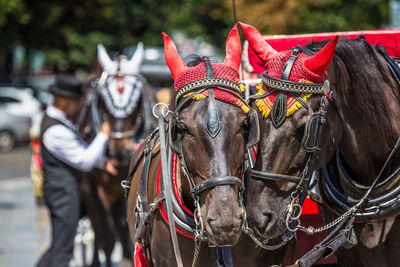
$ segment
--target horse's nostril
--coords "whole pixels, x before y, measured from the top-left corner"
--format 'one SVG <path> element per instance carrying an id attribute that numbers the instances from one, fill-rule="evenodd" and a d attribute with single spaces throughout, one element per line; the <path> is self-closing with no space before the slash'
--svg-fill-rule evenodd
<path id="1" fill-rule="evenodd" d="M 259 229 L 263 231 L 268 231 L 268 227 L 269 229 L 272 221 L 272 213 L 267 212 L 263 212 L 260 219 L 260 227 Z"/>
<path id="2" fill-rule="evenodd" d="M 209 218 L 211 217 L 207 218 L 207 222 L 211 227 L 212 222 L 216 220 L 213 218 Z"/>

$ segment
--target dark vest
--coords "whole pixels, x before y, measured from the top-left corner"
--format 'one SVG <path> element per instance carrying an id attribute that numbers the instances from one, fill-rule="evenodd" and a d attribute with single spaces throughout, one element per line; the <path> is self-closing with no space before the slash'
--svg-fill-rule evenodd
<path id="1" fill-rule="evenodd" d="M 81 172 L 58 159 L 49 152 L 46 148 L 43 143 L 43 135 L 46 130 L 52 126 L 59 124 L 63 125 L 67 127 L 65 124 L 58 120 L 50 117 L 45 113 L 41 126 L 41 153 L 43 165 L 44 181 L 44 186 L 61 187 L 68 187 L 77 185 L 81 177 Z"/>

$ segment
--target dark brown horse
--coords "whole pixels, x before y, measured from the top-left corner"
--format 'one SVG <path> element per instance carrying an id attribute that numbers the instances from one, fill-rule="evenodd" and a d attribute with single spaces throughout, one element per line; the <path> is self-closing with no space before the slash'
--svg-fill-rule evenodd
<path id="1" fill-rule="evenodd" d="M 279 107 L 274 102 L 268 118 L 261 118 L 259 151 L 257 156 L 256 169 L 267 173 L 270 178 L 275 175 L 278 181 L 251 179 L 247 203 L 247 212 L 250 224 L 260 240 L 271 240 L 296 227 L 288 222 L 289 210 L 294 200 L 301 200 L 295 185 L 313 171 L 319 169 L 331 159 L 336 150 L 351 179 L 338 175 L 330 180 L 338 191 L 335 196 L 330 195 L 325 184 L 328 180 L 322 176 L 319 182 L 324 200 L 325 219 L 328 223 L 348 210 L 360 200 L 378 175 L 400 135 L 400 119 L 397 115 L 400 111 L 400 92 L 398 83 L 392 73 L 396 73 L 396 67 L 390 68 L 384 54 L 361 38 L 353 40 L 340 40 L 326 76 L 325 71 L 329 65 L 336 38 L 327 44 L 314 44 L 310 48 L 318 53 L 313 56 L 311 50 L 299 48 L 277 53 L 264 41 L 258 31 L 247 25 L 242 25 L 250 44 L 266 65 L 267 70 L 263 77 L 262 94 L 274 89 L 278 92 L 275 101 L 279 101 L 280 95 L 287 93 L 286 97 L 297 96 L 300 108 L 287 118 L 286 102 Z M 399 186 L 397 171 L 400 159 L 395 153 L 382 173 L 381 178 L 362 208 L 356 210 L 356 218 L 365 221 L 354 225 L 359 243 L 349 250 L 341 249 L 337 252 L 339 266 L 398 266 L 400 262 L 396 256 L 399 246 L 400 225 L 398 217 L 388 217 L 399 213 L 398 203 L 388 205 L 390 196 Z M 320 83 L 321 91 L 312 92 L 310 87 L 301 85 L 306 81 Z M 291 75 L 282 77 L 289 66 L 293 70 Z M 329 76 L 330 86 L 325 82 L 325 89 L 321 83 Z M 278 114 L 279 108 L 284 108 L 283 118 Z M 317 62 L 308 58 L 318 58 Z M 296 196 L 291 195 L 296 189 Z M 272 83 L 280 79 L 279 83 Z"/>
<path id="2" fill-rule="evenodd" d="M 174 206 L 174 220 L 178 228 L 178 242 L 183 265 L 190 266 L 194 260 L 200 267 L 216 263 L 210 260 L 216 256 L 210 253 L 209 244 L 217 246 L 231 246 L 236 244 L 241 234 L 244 221 L 244 208 L 241 202 L 242 187 L 240 179 L 243 168 L 246 148 L 253 146 L 258 141 L 258 121 L 255 113 L 249 109 L 245 101 L 241 98 L 238 84 L 240 59 L 240 39 L 235 26 L 227 38 L 227 55 L 223 64 L 211 64 L 208 58 L 198 58 L 187 65 L 180 59 L 173 42 L 168 36 L 164 34 L 165 52 L 166 60 L 175 81 L 177 107 L 169 122 L 169 143 L 181 164 L 176 167 L 178 180 L 176 187 L 178 198 L 188 208 L 183 209 L 179 204 Z M 142 245 L 153 266 L 177 266 L 169 227 L 165 215 L 165 201 L 159 202 L 165 198 L 161 194 L 164 179 L 161 174 L 161 185 L 156 181 L 160 171 L 160 149 L 154 138 L 150 137 L 140 150 L 145 152 L 137 154 L 131 165 L 134 171 L 127 206 L 128 221 L 132 240 Z M 199 241 L 207 237 L 207 242 L 193 242 L 193 236 L 197 234 Z M 152 159 L 148 171 L 144 170 L 148 156 Z M 235 261 L 240 255 L 233 252 Z"/>
<path id="3" fill-rule="evenodd" d="M 100 169 L 96 169 L 86 175 L 81 184 L 82 197 L 95 233 L 94 255 L 92 266 L 100 266 L 98 255 L 99 248 L 104 251 L 106 258 L 106 266 L 111 266 L 111 254 L 118 239 L 121 243 L 123 248 L 123 257 L 132 260 L 132 250 L 130 245 L 128 228 L 126 222 L 124 192 L 121 186 L 121 182 L 128 174 L 129 161 L 133 153 L 134 146 L 155 128 L 155 121 L 150 110 L 155 103 L 155 92 L 147 85 L 145 79 L 139 75 L 139 69 L 143 56 L 143 48 L 141 42 L 131 60 L 120 56 L 114 61 L 110 59 L 104 47 L 99 44 L 98 51 L 98 57 L 103 69 L 103 73 L 92 92 L 89 103 L 82 117 L 86 117 L 86 126 L 80 128 L 82 132 L 98 131 L 100 125 L 103 119 L 107 119 L 113 127 L 108 147 L 107 156 L 117 163 L 118 174 L 114 176 Z"/>

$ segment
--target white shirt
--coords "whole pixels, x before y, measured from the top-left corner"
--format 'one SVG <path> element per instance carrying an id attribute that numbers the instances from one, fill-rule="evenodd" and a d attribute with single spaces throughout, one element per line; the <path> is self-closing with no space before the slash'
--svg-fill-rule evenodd
<path id="1" fill-rule="evenodd" d="M 45 131 L 42 138 L 44 146 L 53 156 L 67 164 L 81 171 L 87 172 L 91 170 L 95 167 L 103 167 L 104 163 L 107 158 L 104 156 L 108 141 L 108 136 L 100 131 L 89 145 L 84 140 L 83 141 L 74 129 L 73 123 L 69 120 L 64 112 L 51 105 L 46 109 L 46 114 L 50 117 L 59 120 L 66 125 L 57 124 L 50 127 Z"/>

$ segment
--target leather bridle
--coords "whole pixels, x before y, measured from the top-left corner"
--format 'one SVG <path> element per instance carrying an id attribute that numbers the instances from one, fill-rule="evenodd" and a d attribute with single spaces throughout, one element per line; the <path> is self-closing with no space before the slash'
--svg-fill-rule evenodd
<path id="1" fill-rule="evenodd" d="M 204 191 L 213 187 L 223 185 L 232 185 L 238 187 L 240 196 L 244 188 L 240 179 L 234 176 L 212 177 L 198 184 L 195 183 L 193 178 L 186 165 L 184 156 L 181 145 L 181 140 L 174 138 L 176 129 L 179 123 L 179 113 L 194 96 L 202 93 L 207 90 L 208 94 L 208 105 L 206 131 L 213 138 L 217 136 L 221 127 L 218 111 L 215 100 L 214 91 L 215 89 L 227 92 L 234 95 L 244 103 L 247 105 L 247 101 L 242 98 L 240 89 L 236 82 L 219 78 L 215 78 L 214 72 L 212 66 L 208 57 L 203 57 L 203 62 L 206 68 L 207 77 L 190 83 L 180 88 L 176 94 L 176 108 L 170 119 L 169 128 L 169 139 L 174 151 L 177 155 L 180 161 L 181 168 L 185 176 L 189 183 L 192 197 L 198 201 L 198 196 Z M 186 95 L 192 93 L 194 93 L 189 96 Z"/>
<path id="2" fill-rule="evenodd" d="M 261 95 L 250 96 L 248 102 L 266 97 L 276 91 L 278 91 L 270 114 L 271 121 L 275 128 L 280 127 L 284 122 L 286 118 L 287 104 L 287 92 L 309 111 L 309 118 L 306 123 L 304 135 L 302 141 L 302 147 L 308 154 L 308 158 L 306 162 L 305 167 L 299 176 L 272 173 L 263 171 L 259 171 L 251 169 L 251 177 L 255 179 L 289 182 L 297 184 L 295 188 L 291 193 L 291 201 L 288 207 L 288 212 L 286 220 L 286 226 L 288 231 L 284 234 L 281 242 L 277 245 L 271 245 L 260 240 L 259 241 L 250 228 L 246 229 L 255 242 L 266 249 L 276 249 L 286 244 L 292 238 L 295 231 L 302 229 L 299 219 L 302 210 L 301 207 L 308 190 L 310 179 L 313 173 L 312 164 L 314 161 L 314 154 L 318 149 L 319 140 L 321 135 L 323 126 L 326 120 L 326 116 L 329 104 L 329 99 L 333 102 L 341 118 L 343 119 L 340 101 L 335 93 L 330 90 L 329 82 L 326 78 L 324 83 L 310 84 L 288 81 L 292 68 L 299 54 L 304 53 L 311 56 L 315 53 L 301 46 L 296 46 L 287 62 L 285 64 L 280 79 L 269 76 L 267 72 L 264 72 L 262 80 L 263 86 L 269 88 L 266 92 Z M 304 93 L 316 95 L 320 95 L 320 104 L 317 112 L 313 111 L 306 101 L 301 98 L 297 93 Z"/>

